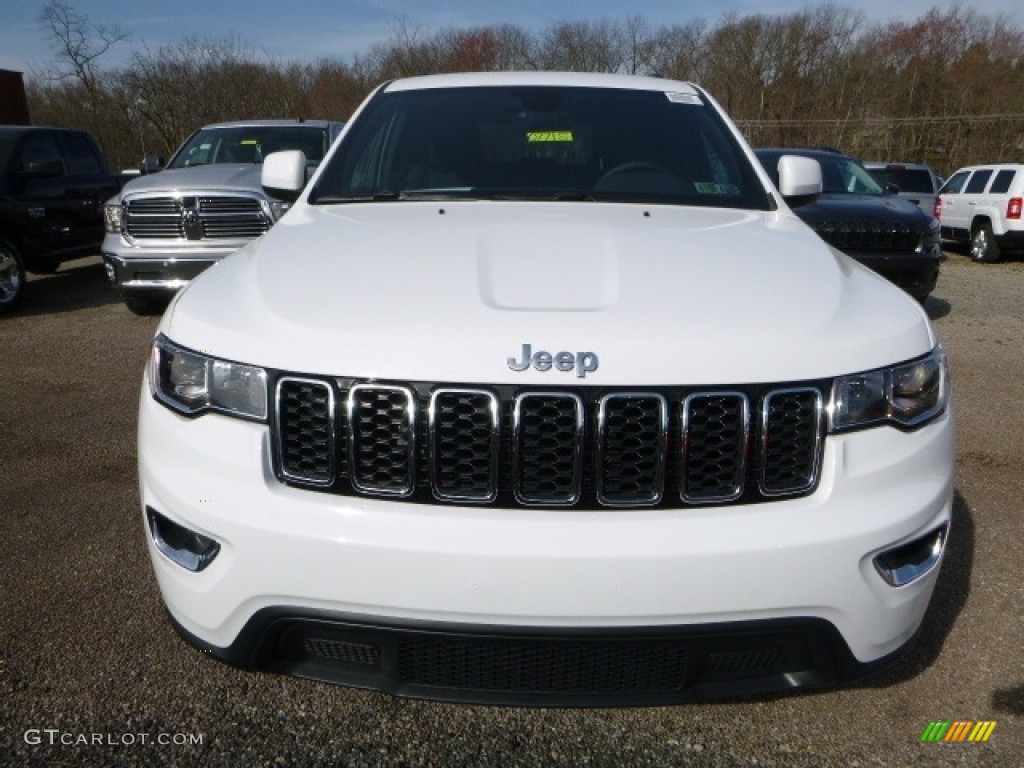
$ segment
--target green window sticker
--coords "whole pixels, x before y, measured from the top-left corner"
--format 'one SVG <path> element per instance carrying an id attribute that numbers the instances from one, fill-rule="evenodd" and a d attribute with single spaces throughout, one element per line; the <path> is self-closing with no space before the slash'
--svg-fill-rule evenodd
<path id="1" fill-rule="evenodd" d="M 528 143 L 571 143 L 574 139 L 572 131 L 531 131 L 526 134 Z"/>

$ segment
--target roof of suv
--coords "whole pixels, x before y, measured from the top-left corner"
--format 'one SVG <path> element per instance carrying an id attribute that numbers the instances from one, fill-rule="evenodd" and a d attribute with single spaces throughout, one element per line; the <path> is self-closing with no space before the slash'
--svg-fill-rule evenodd
<path id="1" fill-rule="evenodd" d="M 391 91 L 502 85 L 571 86 L 602 88 L 620 88 L 634 90 L 668 91 L 697 95 L 698 89 L 691 83 L 654 77 L 593 73 L 527 71 L 516 72 L 459 73 L 411 77 L 393 81 L 383 86 L 384 90 Z"/>
<path id="2" fill-rule="evenodd" d="M 331 121 L 314 119 L 310 120 L 300 119 L 258 119 L 220 122 L 204 125 L 202 129 L 213 129 L 247 127 L 290 127 L 294 126 L 325 127 L 334 124 L 340 124 L 341 121 Z"/>

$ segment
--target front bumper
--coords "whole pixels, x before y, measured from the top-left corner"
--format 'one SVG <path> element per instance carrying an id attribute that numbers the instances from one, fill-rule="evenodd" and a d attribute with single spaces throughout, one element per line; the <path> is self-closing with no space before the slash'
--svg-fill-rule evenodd
<path id="1" fill-rule="evenodd" d="M 827 438 L 820 488 L 809 497 L 760 504 L 667 510 L 551 510 L 436 506 L 314 493 L 281 485 L 274 476 L 268 427 L 212 414 L 189 421 L 155 402 L 144 387 L 140 405 L 139 468 L 143 507 L 215 541 L 220 549 L 206 567 L 192 572 L 172 561 L 147 537 L 155 573 L 173 622 L 192 643 L 238 666 L 285 672 L 415 696 L 470 701 L 541 704 L 661 703 L 829 683 L 869 671 L 905 646 L 923 619 L 938 573 L 934 567 L 902 587 L 888 585 L 874 565 L 878 554 L 945 529 L 951 514 L 954 443 L 952 412 L 913 434 L 882 428 Z M 649 671 L 652 688 L 642 684 L 592 683 L 593 676 L 564 669 L 584 666 Z M 549 670 L 531 677 L 523 667 Z"/>
<path id="2" fill-rule="evenodd" d="M 170 296 L 207 268 L 240 248 L 244 243 L 232 243 L 225 245 L 196 247 L 195 243 L 189 243 L 187 247 L 142 247 L 130 244 L 118 235 L 108 234 L 103 242 L 103 255 L 108 277 L 123 293 Z"/>

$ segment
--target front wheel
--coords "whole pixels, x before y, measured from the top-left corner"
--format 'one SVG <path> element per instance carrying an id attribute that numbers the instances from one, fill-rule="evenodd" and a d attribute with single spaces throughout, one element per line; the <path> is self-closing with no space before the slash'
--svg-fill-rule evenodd
<path id="1" fill-rule="evenodd" d="M 5 241 L 0 241 L 0 314 L 10 311 L 17 305 L 21 298 L 26 280 L 25 272 L 20 256 L 14 246 Z"/>
<path id="2" fill-rule="evenodd" d="M 995 240 L 990 223 L 982 222 L 972 232 L 970 243 L 970 255 L 973 261 L 984 263 L 993 263 L 999 261 L 1001 255 L 999 247 Z"/>

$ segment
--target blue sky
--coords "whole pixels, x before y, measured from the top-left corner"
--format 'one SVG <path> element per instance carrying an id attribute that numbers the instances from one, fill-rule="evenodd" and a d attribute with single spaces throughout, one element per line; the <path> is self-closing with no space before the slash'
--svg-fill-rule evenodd
<path id="1" fill-rule="evenodd" d="M 638 14 L 656 26 L 702 19 L 713 25 L 726 13 L 788 14 L 819 6 L 816 0 L 757 2 L 746 0 L 646 0 L 641 4 L 621 0 L 70 0 L 73 7 L 95 24 L 120 25 L 131 37 L 99 61 L 107 69 L 128 61 L 132 52 L 194 38 L 212 41 L 233 40 L 268 54 L 276 60 L 314 61 L 327 56 L 347 61 L 376 43 L 389 41 L 401 24 L 426 36 L 445 28 L 514 24 L 530 31 L 540 31 L 556 21 L 619 20 Z M 55 61 L 54 49 L 37 17 L 46 0 L 0 0 L 0 68 L 38 74 Z M 955 4 L 991 16 L 1003 14 L 1018 26 L 1024 26 L 1023 0 L 978 0 L 954 3 L 937 0 L 866 0 L 846 2 L 836 1 L 834 5 L 864 12 L 871 23 L 917 18 L 933 7 L 945 8 Z"/>

